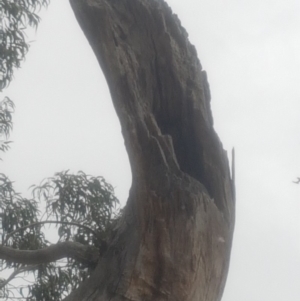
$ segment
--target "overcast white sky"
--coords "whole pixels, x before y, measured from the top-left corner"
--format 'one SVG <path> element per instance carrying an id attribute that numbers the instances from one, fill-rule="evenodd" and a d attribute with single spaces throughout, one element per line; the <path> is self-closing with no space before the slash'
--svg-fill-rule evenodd
<path id="1" fill-rule="evenodd" d="M 216 129 L 228 152 L 234 146 L 236 150 L 237 217 L 231 265 L 223 301 L 300 301 L 300 186 L 291 183 L 300 173 L 300 17 L 300 0 L 184 0 L 168 0 L 169 4 L 178 15 L 190 35 L 190 40 L 196 46 L 201 63 L 207 72 L 211 88 L 213 113 Z M 17 189 L 26 194 L 30 185 L 61 170 L 70 169 L 74 171 L 82 170 L 92 175 L 102 175 L 115 186 L 118 197 L 125 203 L 131 181 L 130 170 L 118 121 L 111 102 L 105 80 L 94 56 L 77 23 L 67 0 L 53 0 L 45 14 L 23 68 L 15 73 L 15 78 L 5 93 L 15 101 L 17 108 L 14 118 L 13 144 L 11 150 L 3 156 L 4 161 L 0 163 L 0 169 L 16 182 Z"/>

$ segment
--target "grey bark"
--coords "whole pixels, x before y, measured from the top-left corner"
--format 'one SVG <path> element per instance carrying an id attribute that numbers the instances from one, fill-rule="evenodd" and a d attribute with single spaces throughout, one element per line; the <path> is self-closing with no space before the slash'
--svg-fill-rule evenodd
<path id="1" fill-rule="evenodd" d="M 51 245 L 45 248 L 37 250 L 20 250 L 0 245 L 0 259 L 17 263 L 26 264 L 37 264 L 48 263 L 56 261 L 60 259 L 67 258 L 71 258 L 81 263 L 94 266 L 98 261 L 100 256 L 99 251 L 96 247 L 84 245 L 76 242 L 67 241 Z"/>
<path id="2" fill-rule="evenodd" d="M 74 13 L 94 52 L 105 75 L 116 111 L 119 117 L 132 171 L 132 185 L 123 216 L 111 240 L 107 251 L 100 260 L 92 276 L 66 299 L 74 301 L 118 300 L 186 300 L 217 301 L 221 299 L 228 271 L 234 224 L 234 185 L 231 179 L 227 156 L 218 137 L 213 128 L 213 120 L 210 107 L 210 93 L 206 74 L 202 69 L 194 46 L 190 44 L 187 34 L 177 17 L 163 0 L 70 0 Z"/>

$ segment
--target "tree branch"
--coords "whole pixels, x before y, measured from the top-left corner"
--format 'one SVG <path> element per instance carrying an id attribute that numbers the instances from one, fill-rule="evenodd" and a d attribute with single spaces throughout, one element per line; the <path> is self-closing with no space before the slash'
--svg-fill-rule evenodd
<path id="1" fill-rule="evenodd" d="M 21 267 L 19 268 L 14 271 L 7 279 L 2 282 L 0 282 L 0 289 L 2 289 L 4 287 L 19 274 L 24 272 L 32 270 L 37 268 L 40 265 L 29 265 L 31 266 Z"/>
<path id="2" fill-rule="evenodd" d="M 75 222 L 57 221 L 42 221 L 34 223 L 33 223 L 19 228 L 7 234 L 7 235 L 3 243 L 4 244 L 6 244 L 9 238 L 13 235 L 18 232 L 26 229 L 35 227 L 39 225 L 47 224 L 57 224 L 72 225 L 81 228 L 83 228 L 95 235 L 98 239 L 98 233 L 92 229 L 87 226 Z"/>
<path id="3" fill-rule="evenodd" d="M 0 248 L 0 259 L 10 261 L 17 263 L 26 264 L 37 264 L 48 263 L 56 261 L 63 258 L 71 258 L 81 263 L 90 265 L 94 265 L 97 263 L 100 256 L 98 248 L 92 246 L 80 244 L 81 243 L 66 241 L 68 242 L 61 242 L 39 250 L 18 250 L 8 247 L 1 245 Z"/>

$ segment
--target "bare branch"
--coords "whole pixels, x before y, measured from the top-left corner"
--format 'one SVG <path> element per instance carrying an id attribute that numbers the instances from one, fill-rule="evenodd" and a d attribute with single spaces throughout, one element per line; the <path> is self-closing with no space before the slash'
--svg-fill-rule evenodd
<path id="1" fill-rule="evenodd" d="M 21 267 L 17 269 L 5 280 L 0 283 L 0 289 L 2 289 L 4 287 L 19 274 L 25 272 L 36 269 L 39 265 L 29 265 L 31 266 Z"/>
<path id="2" fill-rule="evenodd" d="M 98 248 L 92 246 L 80 244 L 81 243 L 66 241 L 68 242 L 61 242 L 39 250 L 18 250 L 8 247 L 1 245 L 0 248 L 0 259 L 10 261 L 17 263 L 26 264 L 39 264 L 53 262 L 63 258 L 71 258 L 81 263 L 91 265 L 95 265 L 98 261 L 100 255 Z"/>

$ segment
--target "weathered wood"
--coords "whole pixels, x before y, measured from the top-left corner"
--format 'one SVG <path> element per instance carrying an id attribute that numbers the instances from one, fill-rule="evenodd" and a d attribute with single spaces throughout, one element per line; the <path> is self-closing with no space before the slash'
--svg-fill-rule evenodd
<path id="1" fill-rule="evenodd" d="M 107 252 L 99 263 L 93 275 L 65 300 L 76 301 L 91 300 L 186 300 L 217 301 L 221 299 L 228 270 L 234 223 L 234 194 L 226 152 L 213 128 L 213 121 L 210 106 L 210 94 L 206 74 L 202 69 L 194 46 L 190 44 L 187 34 L 177 17 L 163 0 L 70 0 L 76 16 L 97 58 L 106 78 L 115 108 L 119 117 L 132 171 L 132 185 L 129 198 L 120 224 L 116 230 Z"/>

